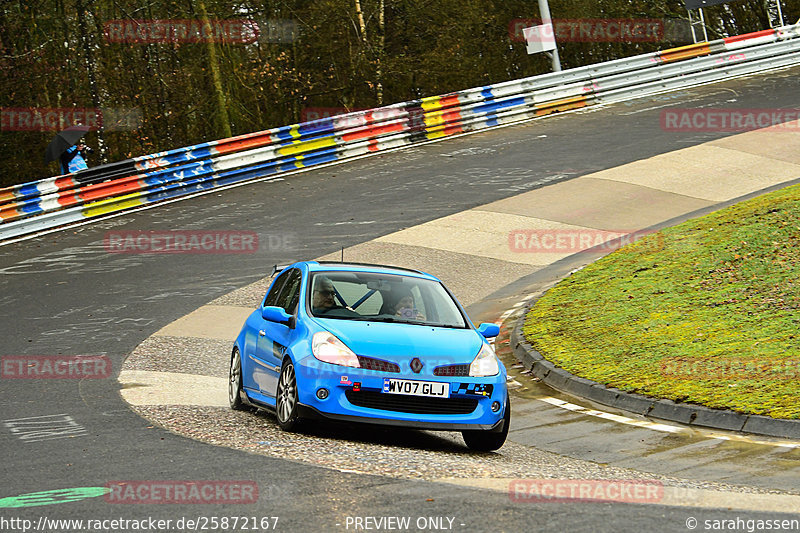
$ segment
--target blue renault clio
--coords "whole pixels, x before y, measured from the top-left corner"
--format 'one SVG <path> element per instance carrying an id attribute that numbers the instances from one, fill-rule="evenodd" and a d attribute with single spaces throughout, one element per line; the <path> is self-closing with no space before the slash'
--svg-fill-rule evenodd
<path id="1" fill-rule="evenodd" d="M 283 268 L 272 282 L 260 306 L 247 319 L 232 349 L 229 377 L 229 399 L 232 409 L 256 407 L 274 410 L 280 428 L 292 432 L 302 420 L 321 418 L 433 430 L 461 431 L 465 442 L 471 449 L 486 451 L 499 449 L 506 440 L 511 416 L 505 369 L 487 340 L 498 335 L 499 326 L 485 322 L 476 329 L 457 300 L 436 277 L 419 271 L 389 266 L 352 263 L 305 261 Z"/>

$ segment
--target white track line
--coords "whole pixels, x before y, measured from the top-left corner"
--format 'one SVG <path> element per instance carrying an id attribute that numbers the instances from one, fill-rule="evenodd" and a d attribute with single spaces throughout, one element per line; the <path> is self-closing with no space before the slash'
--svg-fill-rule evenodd
<path id="1" fill-rule="evenodd" d="M 687 428 L 652 422 L 645 420 L 639 420 L 623 416 L 587 408 L 579 405 L 574 404 L 552 397 L 539 398 L 539 400 L 554 406 L 574 412 L 592 416 L 616 422 L 658 431 L 673 433 L 689 433 L 692 431 Z"/>
<path id="2" fill-rule="evenodd" d="M 792 449 L 800 448 L 800 442 L 792 441 L 774 441 L 751 437 L 747 435 L 727 434 L 708 432 L 699 428 L 682 427 L 636 419 L 588 408 L 551 397 L 537 398 L 548 404 L 581 414 L 592 416 L 625 424 L 652 430 L 673 433 L 681 433 L 697 435 L 710 439 L 740 442 Z"/>

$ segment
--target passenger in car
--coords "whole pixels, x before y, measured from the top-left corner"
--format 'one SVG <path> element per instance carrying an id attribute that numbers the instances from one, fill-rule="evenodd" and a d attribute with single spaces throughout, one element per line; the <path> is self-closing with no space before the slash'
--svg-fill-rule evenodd
<path id="1" fill-rule="evenodd" d="M 413 319 L 424 320 L 425 318 L 414 305 L 414 299 L 412 294 L 410 291 L 404 290 L 396 295 L 397 300 L 395 304 L 392 308 L 393 313 L 397 316 Z"/>

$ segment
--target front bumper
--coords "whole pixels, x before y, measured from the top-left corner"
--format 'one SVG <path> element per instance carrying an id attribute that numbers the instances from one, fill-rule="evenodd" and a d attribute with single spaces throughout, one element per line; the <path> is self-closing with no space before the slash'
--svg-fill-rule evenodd
<path id="1" fill-rule="evenodd" d="M 374 418 L 326 413 L 321 412 L 313 407 L 302 404 L 298 404 L 298 411 L 301 417 L 307 419 L 321 419 L 338 421 L 390 426 L 429 430 L 448 431 L 481 430 L 495 432 L 501 432 L 504 428 L 504 421 L 502 418 L 493 425 L 479 424 L 458 424 L 443 422 L 429 422 L 397 420 L 387 420 L 379 418 Z"/>
<path id="2" fill-rule="evenodd" d="M 301 416 L 308 418 L 317 418 L 424 429 L 457 431 L 470 430 L 501 431 L 503 427 L 503 417 L 507 400 L 506 376 L 504 371 L 493 377 L 446 377 L 423 373 L 415 374 L 410 371 L 395 373 L 346 367 L 320 362 L 311 356 L 299 361 L 295 366 L 298 389 L 298 406 Z M 420 410 L 416 404 L 412 413 L 404 410 L 405 401 L 389 402 L 388 408 L 377 408 L 366 404 L 356 405 L 347 396 L 362 393 L 380 399 L 382 394 L 387 394 L 389 399 L 401 401 L 401 395 L 383 393 L 384 378 L 449 383 L 449 394 L 447 398 L 437 398 L 431 412 L 418 412 L 425 409 L 426 397 L 411 397 L 424 405 Z M 326 399 L 317 398 L 317 392 L 321 387 L 329 391 Z M 451 411 L 440 407 L 448 407 L 450 403 L 459 405 Z M 491 406 L 496 401 L 501 407 L 496 411 L 492 411 Z M 402 401 L 410 397 L 402 395 Z M 470 405 L 467 410 L 462 405 Z"/>

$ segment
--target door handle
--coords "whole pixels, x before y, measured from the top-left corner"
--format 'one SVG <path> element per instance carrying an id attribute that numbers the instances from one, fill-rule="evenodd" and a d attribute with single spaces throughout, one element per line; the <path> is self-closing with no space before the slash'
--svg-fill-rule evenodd
<path id="1" fill-rule="evenodd" d="M 266 335 L 266 334 L 265 330 L 259 330 L 259 336 L 263 336 L 262 337 Z"/>

